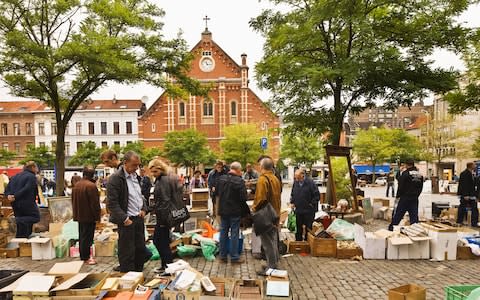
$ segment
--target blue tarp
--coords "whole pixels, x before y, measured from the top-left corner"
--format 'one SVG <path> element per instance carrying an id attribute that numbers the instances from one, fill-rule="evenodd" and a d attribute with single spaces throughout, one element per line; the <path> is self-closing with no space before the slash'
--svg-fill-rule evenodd
<path id="1" fill-rule="evenodd" d="M 363 174 L 369 175 L 373 174 L 373 166 L 369 165 L 355 165 L 353 166 L 356 171 L 358 175 Z M 376 165 L 375 168 L 375 173 L 378 174 L 385 174 L 389 173 L 390 169 L 390 166 L 388 165 Z"/>

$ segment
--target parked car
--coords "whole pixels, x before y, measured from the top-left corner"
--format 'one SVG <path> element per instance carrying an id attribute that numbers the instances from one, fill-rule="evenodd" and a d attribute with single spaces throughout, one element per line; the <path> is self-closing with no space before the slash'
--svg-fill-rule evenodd
<path id="1" fill-rule="evenodd" d="M 383 177 L 380 177 L 376 178 L 375 183 L 375 184 L 380 185 L 386 185 L 387 183 L 387 178 L 382 176 Z"/>

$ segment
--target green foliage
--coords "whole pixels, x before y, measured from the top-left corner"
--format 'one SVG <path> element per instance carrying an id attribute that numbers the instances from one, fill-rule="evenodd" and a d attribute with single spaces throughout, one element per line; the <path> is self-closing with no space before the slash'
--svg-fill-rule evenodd
<path id="1" fill-rule="evenodd" d="M 95 142 L 91 141 L 88 141 L 81 146 L 68 162 L 70 166 L 91 166 L 95 168 L 98 164 L 102 163 L 100 156 L 104 149 L 100 148 L 96 146 Z"/>
<path id="2" fill-rule="evenodd" d="M 284 135 L 281 150 L 281 157 L 290 159 L 291 164 L 298 166 L 304 165 L 308 168 L 311 168 L 313 164 L 321 159 L 324 155 L 324 149 L 319 137 L 314 135 L 312 135 L 305 131 L 294 133 L 295 132 L 286 131 Z"/>
<path id="3" fill-rule="evenodd" d="M 479 158 L 480 156 L 480 137 L 477 137 L 475 140 L 474 144 L 472 146 L 472 150 L 474 154 L 474 157 Z"/>
<path id="4" fill-rule="evenodd" d="M 352 191 L 352 187 L 348 165 L 347 157 L 332 157 L 330 160 L 331 167 L 333 174 L 336 196 L 337 200 L 346 199 L 351 204 L 352 199 L 351 198 L 353 195 Z"/>
<path id="5" fill-rule="evenodd" d="M 213 152 L 210 149 L 207 144 L 207 139 L 205 135 L 192 128 L 181 131 L 173 131 L 166 134 L 163 152 L 166 158 L 170 160 L 171 162 L 187 168 L 194 168 L 202 163 L 206 164 L 211 163 L 214 158 Z"/>
<path id="6" fill-rule="evenodd" d="M 222 151 L 222 158 L 228 162 L 239 161 L 244 168 L 247 163 L 254 163 L 263 152 L 260 143 L 262 137 L 262 133 L 255 124 L 238 124 L 225 127 L 224 130 L 225 139 L 220 142 L 220 144 Z"/>
<path id="7" fill-rule="evenodd" d="M 415 159 L 422 158 L 423 148 L 420 142 L 416 140 L 414 136 L 409 135 L 405 130 L 399 129 L 377 128 L 372 127 L 367 130 L 360 130 L 353 141 L 353 151 L 359 160 L 367 161 L 374 167 L 386 161 L 394 161 L 399 157 L 402 161 L 408 158 Z"/>
<path id="8" fill-rule="evenodd" d="M 428 57 L 436 49 L 441 48 L 458 52 L 465 48 L 468 30 L 457 19 L 473 1 L 458 0 L 446 1 L 441 0 L 423 1 L 311 0 L 270 0 L 281 7 L 289 7 L 289 11 L 264 10 L 262 14 L 251 20 L 250 25 L 265 37 L 264 57 L 256 66 L 257 79 L 261 87 L 270 90 L 274 95 L 271 100 L 273 106 L 284 118 L 284 123 L 289 123 L 299 130 L 309 129 L 316 131 L 318 135 L 330 132 L 331 143 L 338 145 L 345 115 L 349 112 L 355 113 L 380 103 L 389 110 L 399 105 L 411 105 L 415 99 L 421 98 L 431 92 L 444 93 L 456 87 L 457 72 L 433 67 Z"/>
<path id="9" fill-rule="evenodd" d="M 47 146 L 42 146 L 36 147 L 33 145 L 27 145 L 26 155 L 24 159 L 20 161 L 20 164 L 24 164 L 29 161 L 33 161 L 37 163 L 37 165 L 41 168 L 52 168 L 54 167 L 55 157 Z"/>
<path id="10" fill-rule="evenodd" d="M 140 155 L 142 165 L 147 166 L 150 161 L 154 158 L 162 155 L 162 152 L 160 148 L 155 147 L 149 148 L 145 148 L 144 143 L 141 141 L 136 141 L 138 142 L 133 142 L 128 144 L 121 149 L 121 153 L 125 154 L 125 153 L 129 151 L 133 151 Z"/>
<path id="11" fill-rule="evenodd" d="M 15 152 L 6 150 L 2 148 L 0 148 L 0 166 L 8 166 L 16 155 L 16 153 Z"/>
<path id="12" fill-rule="evenodd" d="M 188 78 L 187 73 L 192 58 L 187 45 L 180 35 L 176 38 L 167 41 L 163 36 L 161 18 L 164 13 L 160 8 L 146 0 L 118 0 L 114 1 L 94 0 L 85 1 L 43 0 L 9 0 L 0 2 L 0 75 L 13 94 L 17 96 L 40 99 L 50 106 L 55 113 L 57 127 L 56 156 L 57 176 L 56 180 L 57 190 L 63 191 L 65 158 L 64 147 L 65 129 L 73 114 L 80 104 L 99 88 L 110 82 L 126 84 L 145 82 L 164 88 L 173 97 L 187 97 L 189 93 L 206 95 L 206 91 L 199 82 Z M 175 77 L 175 84 L 169 79 Z"/>

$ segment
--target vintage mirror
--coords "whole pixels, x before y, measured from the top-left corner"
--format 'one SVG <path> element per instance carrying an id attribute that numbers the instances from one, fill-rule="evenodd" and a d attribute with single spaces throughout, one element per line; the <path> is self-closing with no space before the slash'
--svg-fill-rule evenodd
<path id="1" fill-rule="evenodd" d="M 353 211 L 357 211 L 358 209 L 355 187 L 355 181 L 353 177 L 351 164 L 350 153 L 351 148 L 349 147 L 336 146 L 332 145 L 328 145 L 324 148 L 326 149 L 326 154 L 329 170 L 329 176 L 328 181 L 332 203 L 335 207 L 339 199 L 346 199 Z"/>

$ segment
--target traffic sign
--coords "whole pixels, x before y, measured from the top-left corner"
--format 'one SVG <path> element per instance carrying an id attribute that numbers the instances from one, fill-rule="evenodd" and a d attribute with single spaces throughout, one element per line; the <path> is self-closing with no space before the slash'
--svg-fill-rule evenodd
<path id="1" fill-rule="evenodd" d="M 260 143 L 262 149 L 265 150 L 267 149 L 268 143 L 268 139 L 266 137 L 262 137 Z"/>

